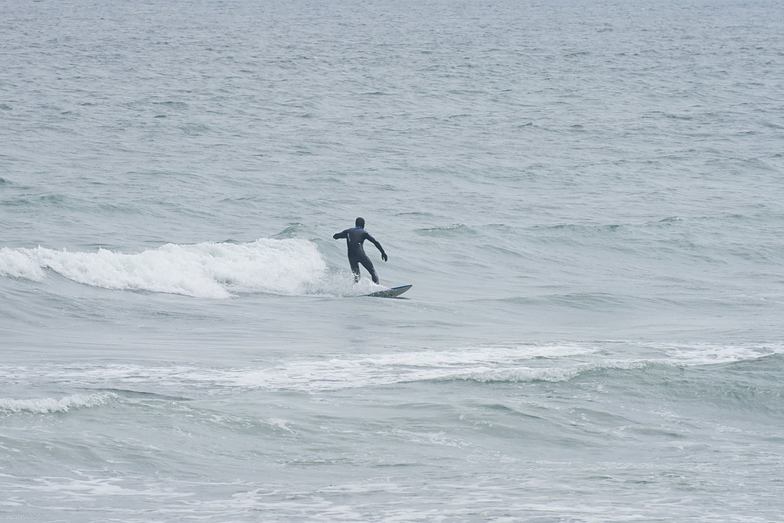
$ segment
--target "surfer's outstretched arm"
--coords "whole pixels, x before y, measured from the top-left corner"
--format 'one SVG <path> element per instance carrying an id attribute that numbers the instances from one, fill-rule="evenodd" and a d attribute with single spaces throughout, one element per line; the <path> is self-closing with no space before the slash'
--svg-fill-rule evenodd
<path id="1" fill-rule="evenodd" d="M 333 235 L 333 239 L 337 239 L 346 238 L 348 230 L 344 230 L 344 231 L 337 233 Z"/>
<path id="2" fill-rule="evenodd" d="M 366 235 L 366 239 L 373 243 L 380 252 L 381 254 L 382 260 L 386 262 L 389 259 L 380 243 L 372 237 L 369 233 L 365 233 Z"/>

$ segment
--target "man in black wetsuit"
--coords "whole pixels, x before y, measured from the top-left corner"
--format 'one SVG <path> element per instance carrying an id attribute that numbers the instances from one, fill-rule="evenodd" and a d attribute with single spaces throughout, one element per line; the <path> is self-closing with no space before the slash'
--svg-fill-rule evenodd
<path id="1" fill-rule="evenodd" d="M 380 283 L 372 263 L 363 250 L 363 241 L 368 240 L 375 245 L 377 249 L 381 252 L 382 260 L 386 262 L 388 258 L 381 244 L 368 233 L 364 230 L 365 220 L 361 217 L 357 217 L 355 223 L 356 226 L 333 235 L 333 239 L 347 238 L 348 257 L 351 269 L 354 275 L 355 282 L 358 282 L 360 277 L 359 264 L 361 263 L 370 274 L 374 283 Z"/>

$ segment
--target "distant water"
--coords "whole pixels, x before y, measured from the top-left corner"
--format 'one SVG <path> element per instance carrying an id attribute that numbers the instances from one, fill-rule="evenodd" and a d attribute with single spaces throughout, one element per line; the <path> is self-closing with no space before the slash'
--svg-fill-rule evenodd
<path id="1" fill-rule="evenodd" d="M 249 1 L 85 2 L 43 0 L 0 5 L 0 521 L 502 521 L 569 522 L 646 521 L 781 522 L 784 484 L 784 11 L 774 0 L 592 1 L 253 2 Z M 404 301 L 358 297 L 377 288 L 367 278 L 353 286 L 343 243 L 330 238 L 361 215 L 390 256 L 387 264 L 367 245 L 384 285 L 414 284 Z"/>

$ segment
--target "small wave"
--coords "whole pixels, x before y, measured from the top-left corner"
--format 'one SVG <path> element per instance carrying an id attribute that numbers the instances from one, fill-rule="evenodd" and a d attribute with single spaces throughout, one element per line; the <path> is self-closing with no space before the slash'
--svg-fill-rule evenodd
<path id="1" fill-rule="evenodd" d="M 623 304 L 623 299 L 617 295 L 605 293 L 570 293 L 568 294 L 563 294 L 549 295 L 544 298 L 546 302 L 557 304 L 580 309 L 586 309 L 593 310 L 598 307 L 613 307 Z"/>
<path id="2" fill-rule="evenodd" d="M 584 293 L 550 294 L 523 296 L 513 296 L 489 300 L 485 298 L 476 299 L 471 301 L 480 302 L 497 302 L 524 305 L 537 305 L 565 307 L 574 309 L 595 311 L 602 310 L 615 310 L 619 307 L 628 305 L 629 301 L 627 296 L 597 292 L 595 293 Z"/>
<path id="3" fill-rule="evenodd" d="M 78 283 L 109 289 L 159 292 L 211 298 L 226 298 L 237 292 L 263 292 L 292 295 L 304 293 L 326 274 L 326 265 L 313 242 L 296 239 L 261 239 L 254 242 L 241 244 L 208 242 L 192 245 L 169 244 L 134 254 L 127 254 L 104 249 L 93 252 L 74 252 L 44 248 L 0 248 L 0 275 L 39 281 L 44 279 L 48 269 Z"/>
<path id="4" fill-rule="evenodd" d="M 103 391 L 109 394 L 129 398 L 137 398 L 168 401 L 190 401 L 191 398 L 180 396 L 175 396 L 153 392 L 135 390 L 131 389 L 113 388 L 108 388 Z"/>
<path id="5" fill-rule="evenodd" d="M 578 345 L 493 346 L 439 351 L 428 350 L 372 355 L 358 355 L 352 358 L 332 358 L 317 360 L 293 361 L 281 367 L 257 369 L 240 369 L 223 371 L 215 378 L 226 385 L 253 388 L 286 389 L 309 391 L 342 389 L 430 381 L 464 380 L 483 375 L 488 376 L 494 373 L 521 371 L 527 380 L 553 380 L 567 379 L 565 374 L 561 375 L 560 370 L 548 367 L 538 368 L 531 366 L 534 361 L 538 362 L 565 357 L 589 354 L 597 349 Z"/>
<path id="6" fill-rule="evenodd" d="M 471 235 L 476 234 L 474 230 L 465 224 L 458 223 L 450 225 L 428 228 L 422 228 L 415 231 L 418 234 L 428 236 L 442 236 L 465 235 Z"/>
<path id="7" fill-rule="evenodd" d="M 294 237 L 305 228 L 304 224 L 298 222 L 294 222 L 288 224 L 283 230 L 274 236 L 275 238 L 282 239 L 286 239 Z"/>
<path id="8" fill-rule="evenodd" d="M 59 194 L 43 194 L 39 195 L 24 195 L 4 201 L 3 205 L 11 207 L 29 207 L 27 206 L 58 207 L 63 206 L 66 202 L 66 197 Z"/>
<path id="9" fill-rule="evenodd" d="M 503 368 L 455 374 L 441 378 L 434 381 L 468 381 L 487 384 L 496 383 L 555 382 L 567 382 L 583 376 L 587 376 L 596 373 L 618 370 L 625 371 L 647 368 L 656 364 L 645 361 L 633 361 L 613 360 L 603 362 L 580 364 L 574 366 L 560 367 L 534 368 L 525 367 L 519 368 Z"/>
<path id="10" fill-rule="evenodd" d="M 600 233 L 607 232 L 615 232 L 621 229 L 626 225 L 622 224 L 588 224 L 566 223 L 560 223 L 562 224 L 542 225 L 532 226 L 532 230 L 559 231 L 577 232 L 581 234 L 588 232 L 596 232 Z"/>
<path id="11" fill-rule="evenodd" d="M 156 101 L 151 103 L 154 105 L 160 106 L 181 110 L 187 109 L 189 107 L 188 103 L 180 101 L 170 100 L 164 101 Z"/>
<path id="12" fill-rule="evenodd" d="M 394 216 L 403 217 L 410 217 L 418 219 L 430 219 L 434 218 L 434 214 L 426 211 L 405 211 L 403 212 L 398 212 L 394 214 Z"/>
<path id="13" fill-rule="evenodd" d="M 694 116 L 686 114 L 666 113 L 661 113 L 663 114 L 665 118 L 670 119 L 688 121 L 694 120 Z"/>
<path id="14" fill-rule="evenodd" d="M 167 390 L 169 386 L 203 389 L 285 390 L 303 392 L 322 392 L 423 382 L 468 382 L 483 384 L 548 382 L 561 383 L 585 379 L 601 381 L 616 377 L 627 383 L 659 383 L 675 371 L 679 377 L 685 369 L 700 368 L 693 376 L 710 375 L 722 365 L 769 367 L 781 368 L 784 346 L 762 346 L 758 347 L 642 344 L 626 342 L 579 343 L 485 346 L 443 350 L 428 349 L 383 353 L 307 357 L 259 367 L 219 368 L 188 366 L 102 365 L 86 367 L 14 368 L 0 366 L 0 381 L 45 379 L 108 392 L 113 397 L 133 398 L 142 395 L 151 399 L 184 400 L 188 398 L 161 393 L 137 392 L 138 388 Z"/>
<path id="15" fill-rule="evenodd" d="M 182 125 L 178 127 L 185 135 L 192 136 L 200 136 L 210 131 L 210 129 L 207 125 L 199 123 L 188 123 Z"/>
<path id="16" fill-rule="evenodd" d="M 686 346 L 671 344 L 663 344 L 659 347 L 664 350 L 668 361 L 690 366 L 724 364 L 757 360 L 768 357 L 778 355 L 784 352 L 784 347 L 777 345 L 745 345 L 741 346 L 735 345 L 695 344 Z"/>
<path id="17" fill-rule="evenodd" d="M 372 354 L 365 354 L 317 357 L 290 361 L 274 366 L 233 368 L 204 368 L 193 366 L 100 365 L 92 366 L 25 368 L 4 367 L 0 364 L 0 381 L 24 376 L 27 380 L 46 379 L 81 387 L 96 387 L 115 396 L 134 390 L 147 383 L 159 386 L 169 384 L 226 388 L 310 391 L 327 391 L 410 382 L 439 380 L 498 370 L 538 366 L 555 367 L 561 359 L 589 355 L 597 351 L 598 347 L 573 344 L 488 346 L 443 350 L 422 350 Z M 545 375 L 547 369 L 540 369 L 535 375 Z"/>
<path id="18" fill-rule="evenodd" d="M 42 398 L 22 399 L 0 398 L 0 412 L 13 413 L 21 413 L 25 412 L 37 414 L 62 413 L 72 410 L 97 407 L 102 406 L 116 399 L 118 395 L 111 393 L 95 393 L 93 394 L 76 394 L 65 396 L 61 398 Z"/>
<path id="19" fill-rule="evenodd" d="M 615 357 L 605 353 L 612 343 L 579 344 L 559 344 L 500 346 L 491 346 L 449 350 L 429 350 L 335 358 L 295 361 L 273 368 L 224 370 L 213 376 L 215 381 L 227 386 L 312 391 L 391 385 L 400 383 L 466 381 L 481 383 L 565 382 L 599 373 L 657 368 L 672 369 L 757 360 L 784 351 L 782 347 L 684 346 L 664 347 L 664 353 L 657 347 L 650 347 L 659 351 L 659 355 L 642 358 L 626 358 L 621 352 Z M 712 357 L 716 352 L 722 357 Z"/>

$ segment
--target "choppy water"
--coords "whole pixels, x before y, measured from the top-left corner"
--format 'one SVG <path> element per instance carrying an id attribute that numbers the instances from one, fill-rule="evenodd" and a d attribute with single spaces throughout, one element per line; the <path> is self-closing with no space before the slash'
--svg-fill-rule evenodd
<path id="1" fill-rule="evenodd" d="M 774 0 L 665 1 L 333 2 L 44 2 L 0 2 L 0 519 L 24 521 L 478 521 L 780 521 L 784 470 L 784 337 L 784 239 L 784 16 Z M 386 264 L 368 247 L 384 285 L 414 283 L 405 301 L 357 297 L 375 288 L 367 279 L 353 287 L 342 244 L 330 238 L 360 214 L 390 255 Z"/>

